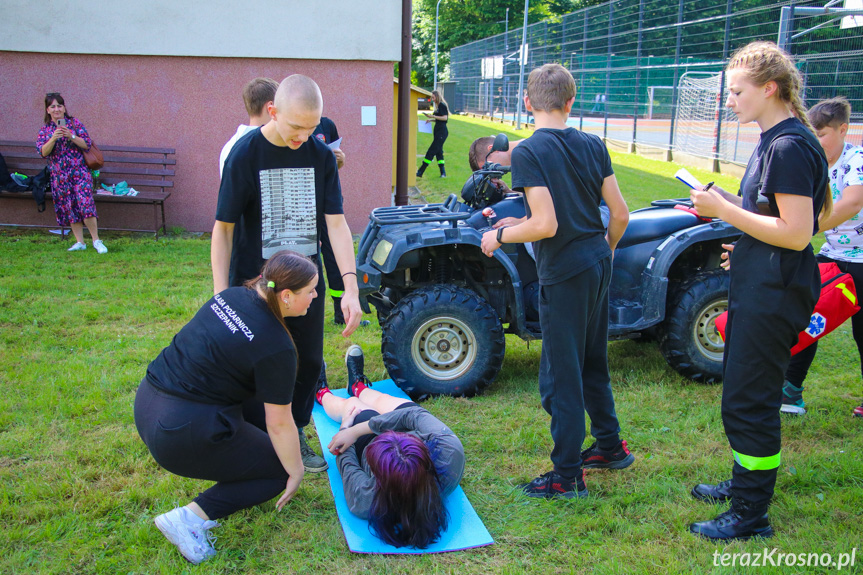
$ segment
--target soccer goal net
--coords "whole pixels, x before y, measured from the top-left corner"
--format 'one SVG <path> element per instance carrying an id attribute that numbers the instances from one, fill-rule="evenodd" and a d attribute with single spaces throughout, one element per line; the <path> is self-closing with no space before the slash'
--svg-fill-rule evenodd
<path id="1" fill-rule="evenodd" d="M 678 150 L 701 157 L 731 159 L 725 157 L 729 150 L 733 151 L 736 147 L 739 130 L 736 115 L 724 106 L 721 87 L 722 76 L 720 73 L 691 72 L 681 75 L 678 86 L 678 101 L 675 128 L 674 148 Z M 722 114 L 721 129 L 718 121 Z"/>

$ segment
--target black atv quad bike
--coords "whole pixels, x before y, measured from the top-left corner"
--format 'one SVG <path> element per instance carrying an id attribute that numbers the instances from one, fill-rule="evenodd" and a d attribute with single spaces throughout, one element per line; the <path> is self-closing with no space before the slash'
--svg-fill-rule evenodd
<path id="1" fill-rule="evenodd" d="M 495 182 L 510 168 L 488 163 L 465 183 L 461 201 L 452 193 L 444 203 L 376 208 L 358 246 L 357 265 L 360 295 L 375 307 L 382 327 L 382 355 L 390 377 L 415 400 L 429 395 L 473 396 L 489 386 L 500 370 L 505 356 L 505 333 L 513 333 L 526 340 L 542 338 L 538 310 L 539 289 L 535 261 L 524 244 L 506 244 L 490 259 L 480 251 L 481 236 L 497 219 L 526 215 L 523 194 L 503 194 Z M 615 252 L 609 302 L 609 338 L 613 340 L 651 336 L 658 338 L 661 352 L 671 367 L 695 381 L 714 382 L 721 378 L 723 343 L 714 325 L 715 318 L 727 309 L 729 277 L 719 266 L 723 243 L 735 242 L 741 232 L 723 221 L 696 217 L 688 200 L 661 200 L 631 213 L 628 227 Z M 505 134 L 498 135 L 491 151 L 509 149 Z"/>

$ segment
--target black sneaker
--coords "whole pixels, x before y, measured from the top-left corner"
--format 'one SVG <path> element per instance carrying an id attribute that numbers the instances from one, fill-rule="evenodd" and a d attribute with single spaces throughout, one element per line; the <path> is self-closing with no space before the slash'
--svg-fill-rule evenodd
<path id="1" fill-rule="evenodd" d="M 628 448 L 625 439 L 613 451 L 607 451 L 598 447 L 597 443 L 595 443 L 581 453 L 582 463 L 582 469 L 588 469 L 600 468 L 609 469 L 622 469 L 631 465 L 635 459 Z"/>
<path id="2" fill-rule="evenodd" d="M 364 357 L 362 349 L 359 345 L 351 345 L 348 349 L 345 356 L 345 362 L 348 376 L 347 383 L 347 390 L 349 395 L 355 397 L 358 395 L 355 391 L 355 383 L 360 382 L 371 388 L 371 383 L 364 374 Z"/>
<path id="3" fill-rule="evenodd" d="M 564 499 L 587 497 L 588 492 L 583 479 L 583 474 L 579 472 L 577 479 L 573 480 L 567 479 L 553 471 L 549 471 L 531 481 L 530 483 L 519 486 L 528 497 L 555 498 L 566 498 Z"/>
<path id="4" fill-rule="evenodd" d="M 324 458 L 315 453 L 308 443 L 303 428 L 298 429 L 301 454 L 305 471 L 312 473 L 318 473 L 328 469 L 328 465 Z"/>
<path id="5" fill-rule="evenodd" d="M 709 484 L 698 484 L 692 489 L 691 494 L 694 498 L 707 503 L 715 503 L 732 500 L 732 480 L 726 480 L 715 485 Z"/>

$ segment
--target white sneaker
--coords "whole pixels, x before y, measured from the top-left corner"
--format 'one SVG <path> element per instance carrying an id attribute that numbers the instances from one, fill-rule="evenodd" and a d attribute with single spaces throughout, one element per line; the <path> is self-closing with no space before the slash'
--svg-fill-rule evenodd
<path id="1" fill-rule="evenodd" d="M 80 242 L 76 242 L 73 246 L 68 249 L 67 251 L 76 251 L 85 250 L 87 246 L 86 245 L 86 244 Z"/>
<path id="2" fill-rule="evenodd" d="M 209 533 L 209 529 L 220 526 L 217 522 L 208 520 L 201 523 L 194 522 L 187 514 L 194 515 L 191 511 L 181 506 L 155 518 L 155 524 L 168 540 L 177 547 L 186 560 L 194 564 L 198 564 L 216 554 L 213 544 L 215 538 Z"/>
<path id="3" fill-rule="evenodd" d="M 104 254 L 108 252 L 108 250 L 104 245 L 102 241 L 103 240 L 94 240 L 93 242 L 93 246 L 99 254 Z"/>

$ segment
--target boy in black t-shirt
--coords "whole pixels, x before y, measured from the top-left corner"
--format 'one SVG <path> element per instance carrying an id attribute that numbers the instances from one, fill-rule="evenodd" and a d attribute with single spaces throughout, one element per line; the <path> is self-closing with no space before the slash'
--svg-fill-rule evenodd
<path id="1" fill-rule="evenodd" d="M 530 73 L 525 104 L 534 115 L 537 128 L 531 137 L 521 142 L 512 154 L 512 189 L 525 191 L 529 219 L 522 223 L 485 232 L 482 241 L 483 252 L 490 257 L 504 243 L 534 242 L 541 293 L 540 313 L 543 341 L 539 380 L 542 405 L 551 416 L 553 470 L 522 486 L 527 496 L 574 498 L 588 495 L 583 479 L 583 468 L 622 469 L 635 460 L 620 436 L 607 362 L 608 300 L 612 253 L 628 223 L 629 213 L 614 176 L 608 152 L 599 138 L 570 128 L 566 124 L 575 96 L 575 84 L 569 72 L 558 64 L 547 64 Z M 582 452 L 585 429 L 585 408 L 591 417 L 591 431 L 597 442 Z M 607 204 L 611 215 L 606 234 L 599 209 L 601 199 Z"/>
<path id="2" fill-rule="evenodd" d="M 321 119 L 323 101 L 317 84 L 306 76 L 294 75 L 284 79 L 277 89 L 274 102 L 268 104 L 270 122 L 239 140 L 229 154 L 224 166 L 212 239 L 211 254 L 215 294 L 257 276 L 264 260 L 282 249 L 291 249 L 316 261 L 319 267 L 318 294 L 325 290 L 319 259 L 319 241 L 324 222 L 345 287 L 341 305 L 347 324 L 342 334 L 346 337 L 355 331 L 361 319 L 352 236 L 343 213 L 341 192 L 335 156 L 326 144 L 311 136 Z M 298 364 L 292 410 L 300 435 L 304 464 L 309 472 L 326 470 L 326 462 L 309 448 L 301 429 L 310 421 L 315 389 L 323 364 L 323 335 L 324 297 L 315 298 L 306 316 L 290 319 L 287 323 L 298 352 Z"/>

